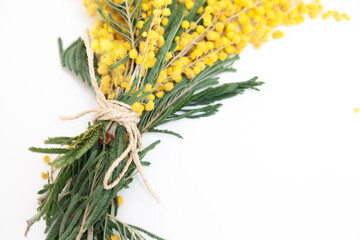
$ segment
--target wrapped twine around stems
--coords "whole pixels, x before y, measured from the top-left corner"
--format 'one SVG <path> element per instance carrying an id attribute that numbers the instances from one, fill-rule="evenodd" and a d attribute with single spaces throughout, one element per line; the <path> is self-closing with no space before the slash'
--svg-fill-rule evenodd
<path id="1" fill-rule="evenodd" d="M 84 37 L 84 43 L 85 43 L 88 60 L 90 79 L 91 77 L 91 83 L 94 89 L 98 105 L 98 109 L 87 110 L 74 116 L 68 117 L 60 116 L 60 119 L 65 120 L 73 120 L 92 112 L 95 113 L 92 120 L 94 123 L 99 120 L 112 121 L 122 125 L 128 134 L 129 140 L 128 145 L 124 152 L 113 162 L 107 171 L 104 178 L 103 183 L 105 189 L 111 189 L 117 185 L 124 175 L 133 161 L 148 191 L 156 201 L 157 203 L 161 203 L 159 198 L 150 185 L 143 171 L 138 153 L 142 148 L 142 140 L 140 132 L 136 125 L 140 120 L 140 115 L 133 111 L 129 105 L 116 100 L 107 100 L 98 85 L 95 75 L 95 71 L 93 66 L 94 62 L 93 61 L 94 53 L 90 46 L 90 36 L 89 31 L 87 28 Z M 109 185 L 108 182 L 112 174 L 121 161 L 127 157 L 128 156 L 126 163 L 119 176 Z"/>

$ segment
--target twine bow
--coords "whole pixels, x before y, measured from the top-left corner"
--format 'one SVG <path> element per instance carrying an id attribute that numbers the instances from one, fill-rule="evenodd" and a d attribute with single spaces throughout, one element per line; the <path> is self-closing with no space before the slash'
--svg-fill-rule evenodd
<path id="1" fill-rule="evenodd" d="M 73 120 L 92 112 L 95 112 L 92 121 L 95 122 L 99 120 L 113 121 L 123 126 L 127 133 L 129 138 L 127 147 L 123 153 L 114 161 L 107 171 L 104 178 L 103 183 L 105 189 L 111 189 L 117 185 L 124 175 L 132 162 L 134 162 L 138 170 L 147 189 L 154 199 L 159 203 L 160 199 L 159 198 L 150 185 L 143 171 L 138 153 L 142 148 L 142 141 L 140 132 L 136 125 L 140 121 L 140 117 L 137 113 L 133 111 L 129 105 L 119 101 L 113 100 L 107 100 L 98 85 L 95 75 L 93 64 L 93 59 L 94 53 L 90 46 L 90 37 L 89 32 L 87 29 L 84 38 L 88 60 L 90 79 L 91 77 L 91 83 L 94 89 L 98 105 L 98 109 L 88 110 L 71 117 L 59 117 L 63 120 Z M 119 176 L 110 184 L 107 183 L 115 169 L 126 156 L 128 156 L 127 161 Z"/>

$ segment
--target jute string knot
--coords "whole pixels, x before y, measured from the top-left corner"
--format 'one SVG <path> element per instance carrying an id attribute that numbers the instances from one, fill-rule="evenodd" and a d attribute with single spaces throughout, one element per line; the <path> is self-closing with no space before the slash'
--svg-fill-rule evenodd
<path id="1" fill-rule="evenodd" d="M 95 92 L 98 105 L 98 109 L 88 110 L 71 117 L 59 117 L 63 120 L 71 120 L 76 119 L 91 112 L 95 113 L 92 120 L 94 123 L 99 120 L 111 121 L 116 122 L 124 127 L 128 135 L 128 144 L 125 150 L 112 164 L 107 171 L 104 178 L 103 183 L 105 189 L 111 189 L 117 185 L 123 177 L 128 169 L 131 163 L 134 162 L 138 171 L 139 172 L 146 187 L 149 192 L 158 203 L 161 201 L 153 190 L 144 174 L 138 153 L 142 148 L 142 143 L 141 134 L 136 124 L 140 121 L 140 117 L 137 113 L 133 111 L 129 105 L 119 101 L 113 100 L 107 100 L 98 85 L 93 64 L 94 53 L 90 46 L 90 37 L 89 32 L 87 29 L 84 38 L 88 60 L 90 79 Z M 122 160 L 126 158 L 127 157 L 126 163 L 119 176 L 110 184 L 108 182 L 115 169 L 118 167 Z"/>

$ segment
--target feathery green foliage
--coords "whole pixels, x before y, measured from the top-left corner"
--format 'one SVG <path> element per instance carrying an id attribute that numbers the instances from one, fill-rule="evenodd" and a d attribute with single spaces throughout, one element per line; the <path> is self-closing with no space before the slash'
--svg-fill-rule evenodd
<path id="1" fill-rule="evenodd" d="M 118 13 L 121 17 L 125 24 L 119 22 L 114 19 L 111 13 L 106 13 L 99 3 L 96 1 L 98 5 L 98 14 L 102 17 L 103 21 L 115 31 L 122 35 L 125 39 L 129 41 L 134 48 L 139 43 L 139 39 L 135 37 L 135 32 L 138 22 L 141 18 L 142 4 L 141 6 L 142 1 L 135 0 L 127 1 L 123 1 L 120 5 L 112 1 L 107 0 L 103 0 L 109 7 Z M 149 21 L 142 30 L 144 31 L 148 28 L 146 28 L 150 23 Z"/>
<path id="2" fill-rule="evenodd" d="M 60 58 L 62 66 L 66 68 L 80 78 L 81 81 L 89 88 L 93 91 L 92 87 L 89 73 L 89 69 L 87 60 L 86 49 L 84 43 L 81 38 L 78 39 L 74 42 L 64 51 L 62 44 L 62 39 L 58 37 L 58 42 L 59 48 Z M 94 62 L 94 66 L 97 70 L 97 61 L 95 57 Z M 96 72 L 96 78 L 100 80 L 100 75 Z"/>

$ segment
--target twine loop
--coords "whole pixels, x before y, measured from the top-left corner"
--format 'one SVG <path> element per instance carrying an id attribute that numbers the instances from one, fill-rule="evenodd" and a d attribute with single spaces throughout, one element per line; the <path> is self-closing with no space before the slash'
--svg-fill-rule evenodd
<path id="1" fill-rule="evenodd" d="M 137 127 L 137 123 L 140 121 L 140 117 L 137 113 L 133 111 L 129 105 L 119 101 L 113 100 L 107 100 L 98 85 L 93 65 L 93 61 L 94 53 L 90 46 L 90 35 L 87 29 L 84 38 L 88 60 L 89 70 L 92 85 L 95 91 L 97 101 L 98 105 L 98 109 L 88 110 L 71 117 L 59 117 L 63 120 L 73 120 L 92 112 L 95 112 L 92 120 L 94 123 L 99 120 L 112 121 L 117 123 L 123 126 L 128 135 L 128 143 L 127 147 L 124 151 L 111 165 L 107 171 L 104 178 L 103 183 L 105 189 L 112 189 L 118 184 L 125 174 L 132 162 L 134 162 L 138 171 L 140 174 L 147 189 L 154 199 L 159 203 L 160 199 L 153 190 L 148 181 L 143 171 L 140 159 L 138 154 L 142 147 L 142 140 L 140 131 Z M 127 156 L 127 160 L 120 174 L 112 183 L 108 183 L 113 173 L 124 158 L 125 160 Z"/>
<path id="2" fill-rule="evenodd" d="M 94 115 L 92 121 L 95 122 L 99 120 L 107 120 L 114 121 L 120 124 L 120 125 L 133 124 L 138 125 L 136 124 L 140 121 L 140 117 L 136 112 L 132 111 L 131 107 L 128 105 L 124 103 L 114 100 L 107 100 L 102 107 L 97 110 Z"/>

